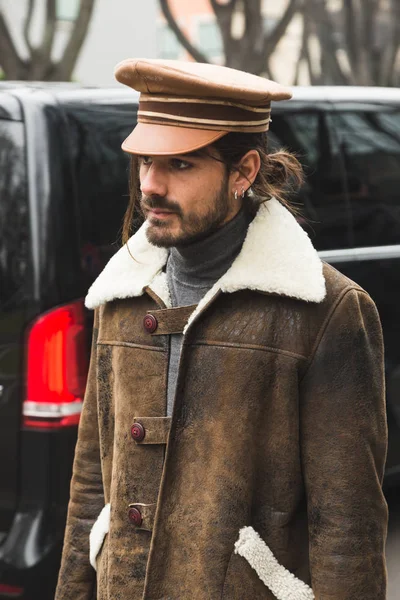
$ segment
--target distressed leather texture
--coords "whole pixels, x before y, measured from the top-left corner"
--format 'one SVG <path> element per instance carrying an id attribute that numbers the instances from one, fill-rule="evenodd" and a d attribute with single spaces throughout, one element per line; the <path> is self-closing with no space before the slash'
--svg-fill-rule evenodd
<path id="1" fill-rule="evenodd" d="M 142 522 L 138 528 L 149 531 L 152 531 L 154 526 L 154 520 L 156 509 L 156 503 L 152 504 L 134 503 L 129 506 L 140 509 L 143 521 Z"/>
<path id="2" fill-rule="evenodd" d="M 131 424 L 145 417 L 166 417 L 168 336 L 147 334 L 142 325 L 145 314 L 166 307 L 145 292 L 142 296 L 109 302 L 96 310 L 91 366 L 76 450 L 66 533 L 56 600 L 240 600 L 272 600 L 276 599 L 244 558 L 232 552 L 241 528 L 249 524 L 257 531 L 283 566 L 312 587 L 316 600 L 384 600 L 386 596 L 385 542 L 387 530 L 387 508 L 381 488 L 387 445 L 382 332 L 375 306 L 368 294 L 329 265 L 323 265 L 328 295 L 320 304 L 249 290 L 217 295 L 190 326 L 184 337 L 174 410 L 167 443 L 137 444 L 130 435 Z M 111 502 L 111 526 L 97 560 L 97 577 L 89 562 L 89 532 L 104 504 Z M 152 532 L 134 526 L 128 519 L 129 504 L 156 504 Z"/>
<path id="3" fill-rule="evenodd" d="M 149 311 L 157 320 L 157 327 L 151 335 L 164 335 L 169 334 L 182 333 L 189 317 L 196 307 L 196 305 L 191 305 L 189 306 L 179 307 Z"/>
<path id="4" fill-rule="evenodd" d="M 140 423 L 145 429 L 145 436 L 143 440 L 135 442 L 141 444 L 167 444 L 171 424 L 171 417 L 139 417 L 134 419 L 134 423 Z"/>

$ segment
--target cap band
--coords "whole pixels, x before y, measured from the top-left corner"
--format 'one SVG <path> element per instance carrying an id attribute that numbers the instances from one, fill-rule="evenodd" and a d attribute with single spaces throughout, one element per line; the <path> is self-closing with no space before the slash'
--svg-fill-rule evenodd
<path id="1" fill-rule="evenodd" d="M 138 114 L 138 122 L 145 123 L 161 124 L 202 129 L 225 131 L 259 132 L 268 130 L 270 119 L 270 102 L 264 107 L 257 107 L 216 99 L 182 98 L 181 97 L 149 95 L 141 93 Z"/>

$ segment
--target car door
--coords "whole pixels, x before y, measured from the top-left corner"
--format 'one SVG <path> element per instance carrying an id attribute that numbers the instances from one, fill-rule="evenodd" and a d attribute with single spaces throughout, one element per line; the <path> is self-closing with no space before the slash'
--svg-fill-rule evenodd
<path id="1" fill-rule="evenodd" d="M 314 245 L 318 250 L 322 250 L 351 247 L 353 243 L 348 204 L 345 189 L 344 164 L 332 134 L 330 103 L 293 102 L 283 109 L 277 107 L 274 112 L 268 140 L 270 152 L 286 149 L 295 154 L 303 166 L 305 177 L 304 184 L 298 192 L 290 196 L 293 207 L 298 209 L 297 219 L 309 235 Z"/>
<path id="2" fill-rule="evenodd" d="M 24 354 L 23 334 L 29 315 L 32 292 L 29 220 L 25 150 L 25 129 L 21 111 L 18 103 L 13 96 L 5 91 L 0 91 L 0 458 L 0 541 L 8 530 L 13 518 L 18 503 L 18 479 L 22 390 L 22 374 Z"/>
<path id="3" fill-rule="evenodd" d="M 337 153 L 341 155 L 345 168 L 345 186 L 344 193 L 349 212 L 352 242 L 350 249 L 343 249 L 337 244 L 337 252 L 323 252 L 321 256 L 368 291 L 377 305 L 384 332 L 389 434 L 389 447 L 387 463 L 387 475 L 400 475 L 400 252 L 400 105 L 382 102 L 378 104 L 366 103 L 337 103 L 331 115 L 332 136 Z"/>

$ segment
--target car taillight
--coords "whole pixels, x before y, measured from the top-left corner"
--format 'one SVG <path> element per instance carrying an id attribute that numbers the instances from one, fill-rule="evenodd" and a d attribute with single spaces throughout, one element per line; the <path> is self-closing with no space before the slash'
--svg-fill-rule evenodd
<path id="1" fill-rule="evenodd" d="M 29 331 L 27 345 L 26 396 L 23 406 L 23 423 L 24 427 L 59 428 L 78 424 L 85 390 L 88 367 L 88 353 L 83 302 L 81 300 L 57 308 L 42 315 L 33 323 Z"/>
<path id="2" fill-rule="evenodd" d="M 25 589 L 19 586 L 8 585 L 6 584 L 0 583 L 0 597 L 3 598 L 20 598 L 23 594 Z"/>

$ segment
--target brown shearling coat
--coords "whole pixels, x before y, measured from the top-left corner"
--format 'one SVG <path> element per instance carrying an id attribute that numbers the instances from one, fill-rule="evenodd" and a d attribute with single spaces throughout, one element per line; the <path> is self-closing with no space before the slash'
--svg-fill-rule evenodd
<path id="1" fill-rule="evenodd" d="M 181 331 L 189 311 L 170 308 L 163 270 L 167 253 L 150 245 L 145 238 L 145 225 L 129 242 L 134 261 L 123 247 L 111 261 L 88 293 L 87 305 L 96 308 L 91 364 L 76 450 L 66 534 L 56 600 L 246 600 L 384 600 L 386 596 L 385 544 L 388 510 L 381 489 L 387 442 L 384 396 L 382 332 L 375 305 L 365 291 L 330 266 L 322 264 L 305 233 L 286 209 L 273 199 L 259 209 L 237 260 L 197 307 L 186 323 L 173 417 L 166 417 L 168 333 Z M 149 311 L 157 318 L 158 327 L 152 335 L 143 328 L 143 319 Z M 144 440 L 132 440 L 131 427 L 137 421 L 145 428 Z M 128 517 L 132 504 L 142 513 L 142 523 L 136 526 Z"/>

